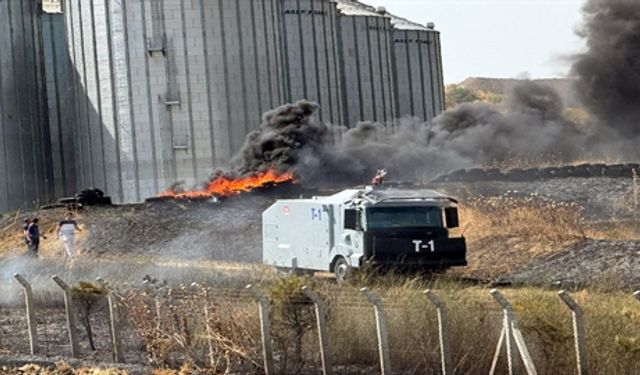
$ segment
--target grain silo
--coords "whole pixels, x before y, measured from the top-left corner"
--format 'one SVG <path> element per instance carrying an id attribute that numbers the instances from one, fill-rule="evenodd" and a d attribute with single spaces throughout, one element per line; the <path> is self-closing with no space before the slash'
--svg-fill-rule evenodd
<path id="1" fill-rule="evenodd" d="M 45 93 L 39 15 L 41 11 L 36 1 L 4 0 L 0 2 L 0 212 L 23 207 L 31 207 L 35 203 L 48 202 L 53 195 L 55 184 L 52 177 L 52 168 L 48 157 L 50 153 L 49 132 L 46 114 Z"/>
<path id="2" fill-rule="evenodd" d="M 65 0 L 63 9 L 67 27 L 68 51 L 75 70 L 71 77 L 57 76 L 58 86 L 65 90 L 71 85 L 76 98 L 73 108 L 78 141 L 77 187 L 94 186 L 103 188 L 118 201 L 136 201 L 157 193 L 176 181 L 185 181 L 189 184 L 206 180 L 214 167 L 223 167 L 242 144 L 247 133 L 257 127 L 263 112 L 282 103 L 278 65 L 277 20 L 275 0 L 126 0 L 116 1 L 94 0 Z"/>
<path id="3" fill-rule="evenodd" d="M 287 102 L 308 99 L 321 105 L 316 118 L 325 123 L 352 126 L 361 121 L 392 123 L 394 119 L 408 115 L 428 120 L 443 109 L 442 73 L 438 32 L 352 0 L 133 0 L 48 0 L 49 10 L 57 8 L 43 18 L 43 31 L 48 108 L 52 132 L 44 139 L 52 144 L 51 159 L 56 197 L 92 186 L 103 189 L 118 202 L 138 201 L 158 193 L 177 181 L 185 181 L 187 186 L 205 181 L 216 167 L 227 167 L 232 156 L 242 145 L 247 134 L 258 126 L 262 113 Z"/>
<path id="4" fill-rule="evenodd" d="M 301 99 L 306 99 L 317 102 L 320 106 L 318 113 L 318 120 L 328 123 L 340 124 L 343 120 L 341 99 L 343 94 L 339 79 L 340 74 L 339 69 L 337 41 L 337 13 L 335 1 L 319 0 L 278 0 L 279 39 L 282 58 L 283 89 L 285 102 L 294 102 Z"/>
<path id="5" fill-rule="evenodd" d="M 434 25 L 430 23 L 424 26 L 390 14 L 393 27 L 394 64 L 396 91 L 396 105 L 398 117 L 409 116 L 415 117 L 425 120 L 429 120 L 436 116 L 444 110 L 444 87 L 442 71 L 442 63 L 440 49 L 440 33 L 434 29 Z"/>
<path id="6" fill-rule="evenodd" d="M 44 65 L 47 100 L 48 116 L 51 150 L 50 154 L 55 191 L 55 197 L 71 195 L 76 192 L 76 159 L 78 143 L 76 141 L 76 120 L 74 111 L 75 95 L 73 85 L 58 78 L 61 77 L 72 77 L 75 70 L 66 47 L 67 36 L 64 16 L 50 7 L 45 9 L 54 13 L 46 13 L 42 15 L 42 32 L 44 59 Z M 49 2 L 49 6 L 53 5 Z"/>
<path id="7" fill-rule="evenodd" d="M 344 92 L 344 108 L 345 125 L 352 127 L 361 121 L 373 121 L 390 124 L 396 118 L 395 114 L 392 63 L 392 41 L 390 17 L 386 16 L 384 8 L 376 9 L 356 1 L 340 0 L 338 4 L 339 16 L 339 30 L 340 54 Z"/>

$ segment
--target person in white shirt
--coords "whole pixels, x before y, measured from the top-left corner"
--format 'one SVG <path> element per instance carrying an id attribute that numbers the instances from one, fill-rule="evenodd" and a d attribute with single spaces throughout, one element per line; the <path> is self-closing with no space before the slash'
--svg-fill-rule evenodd
<path id="1" fill-rule="evenodd" d="M 75 231 L 81 231 L 77 223 L 73 218 L 73 213 L 69 212 L 65 217 L 65 219 L 59 222 L 58 228 L 57 230 L 58 238 L 62 239 L 63 245 L 65 252 L 66 257 L 71 258 L 75 257 Z"/>

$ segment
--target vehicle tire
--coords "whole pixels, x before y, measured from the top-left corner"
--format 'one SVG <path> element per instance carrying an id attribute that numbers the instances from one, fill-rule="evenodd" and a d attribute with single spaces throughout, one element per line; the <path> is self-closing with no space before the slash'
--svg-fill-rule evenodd
<path id="1" fill-rule="evenodd" d="M 348 278 L 351 271 L 351 267 L 348 263 L 345 258 L 339 257 L 335 262 L 333 267 L 333 271 L 337 282 L 341 283 L 345 282 Z"/>

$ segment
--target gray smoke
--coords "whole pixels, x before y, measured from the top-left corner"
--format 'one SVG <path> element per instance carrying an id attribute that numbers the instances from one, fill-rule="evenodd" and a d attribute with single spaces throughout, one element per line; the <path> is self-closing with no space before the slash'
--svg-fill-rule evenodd
<path id="1" fill-rule="evenodd" d="M 572 70 L 578 79 L 577 85 L 582 101 L 600 121 L 603 126 L 610 127 L 625 137 L 637 138 L 640 134 L 640 2 L 636 0 L 589 0 L 584 9 L 585 23 L 578 33 L 586 39 L 588 48 L 587 52 L 578 56 Z"/>
<path id="2" fill-rule="evenodd" d="M 583 153 L 582 147 L 589 138 L 589 134 L 564 117 L 562 102 L 553 89 L 526 81 L 511 93 L 502 108 L 484 103 L 466 103 L 442 114 L 429 123 L 408 119 L 399 121 L 395 132 L 389 133 L 386 125 L 363 122 L 350 129 L 340 128 L 340 137 L 334 137 L 330 128 L 314 120 L 313 114 L 318 106 L 306 101 L 285 105 L 266 114 L 260 129 L 249 135 L 243 148 L 234 161 L 236 173 L 247 174 L 273 168 L 280 170 L 293 170 L 304 183 L 311 184 L 339 182 L 346 183 L 367 182 L 379 168 L 388 168 L 391 178 L 412 180 L 429 178 L 452 169 L 491 163 L 519 156 L 547 158 L 552 154 L 555 160 L 571 161 Z"/>
<path id="3" fill-rule="evenodd" d="M 404 121 L 396 133 L 388 136 L 380 136 L 382 127 L 371 124 L 362 124 L 346 132 L 343 143 L 339 146 L 342 152 L 356 157 L 371 168 L 388 168 L 393 177 L 404 179 L 428 178 L 442 172 L 457 168 L 491 164 L 512 158 L 545 159 L 552 155 L 556 160 L 571 161 L 581 153 L 581 147 L 589 136 L 574 123 L 565 118 L 560 98 L 551 88 L 530 82 L 526 82 L 514 89 L 502 108 L 484 103 L 464 103 L 444 113 L 427 123 Z"/>

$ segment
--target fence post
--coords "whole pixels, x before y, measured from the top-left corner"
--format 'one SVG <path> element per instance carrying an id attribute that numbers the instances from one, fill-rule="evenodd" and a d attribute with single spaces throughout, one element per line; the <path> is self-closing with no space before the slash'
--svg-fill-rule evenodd
<path id="1" fill-rule="evenodd" d="M 388 338 L 382 305 L 380 298 L 375 294 L 371 292 L 366 288 L 362 288 L 361 291 L 366 298 L 373 304 L 374 308 L 376 321 L 380 362 L 381 370 L 382 375 L 391 375 L 391 369 L 389 353 Z"/>
<path id="2" fill-rule="evenodd" d="M 587 355 L 586 350 L 585 333 L 583 315 L 583 309 L 571 298 L 569 294 L 564 291 L 559 291 L 558 295 L 571 311 L 573 320 L 573 329 L 575 346 L 577 371 L 578 375 L 584 375 L 588 374 Z"/>
<path id="3" fill-rule="evenodd" d="M 494 375 L 496 371 L 500 353 L 504 344 L 506 333 L 504 322 L 503 321 L 503 325 L 496 348 L 492 361 L 492 364 L 489 373 L 489 375 Z M 507 351 L 507 356 L 511 355 L 512 354 Z"/>
<path id="4" fill-rule="evenodd" d="M 21 274 L 15 273 L 14 277 L 22 286 L 24 291 L 26 312 L 31 355 L 36 355 L 38 352 L 37 327 L 35 317 L 35 308 L 33 302 L 33 295 L 31 286 L 25 278 Z"/>
<path id="5" fill-rule="evenodd" d="M 512 339 L 515 343 L 528 375 L 537 375 L 537 371 L 525 342 L 521 331 L 520 331 L 516 316 L 512 306 L 509 302 L 497 289 L 493 289 L 490 293 L 503 310 L 504 317 L 503 321 L 505 325 L 505 334 L 508 351 L 513 351 L 513 343 L 511 343 Z M 514 365 L 513 361 L 509 361 L 509 373 L 512 374 Z"/>
<path id="6" fill-rule="evenodd" d="M 161 331 L 162 325 L 161 303 L 158 295 L 159 291 L 162 286 L 154 285 L 156 284 L 148 279 L 143 280 L 143 285 L 145 292 L 148 296 L 152 297 L 154 302 L 154 306 L 156 323 L 156 327 L 155 328 L 157 332 Z"/>
<path id="7" fill-rule="evenodd" d="M 97 280 L 100 285 L 104 288 L 107 293 L 107 298 L 109 310 L 110 327 L 112 343 L 113 358 L 116 363 L 124 363 L 124 358 L 122 349 L 121 330 L 119 315 L 119 306 L 113 291 L 102 278 L 98 277 Z"/>
<path id="8" fill-rule="evenodd" d="M 266 298 L 252 285 L 247 285 L 246 289 L 250 291 L 258 303 L 260 320 L 261 332 L 263 348 L 263 354 L 265 370 L 266 375 L 275 375 L 273 356 L 273 351 L 270 333 L 269 304 Z"/>
<path id="9" fill-rule="evenodd" d="M 318 333 L 319 345 L 324 375 L 332 375 L 332 370 L 331 363 L 329 358 L 327 329 L 325 315 L 324 303 L 317 293 L 316 293 L 306 286 L 302 287 L 302 292 L 314 303 L 316 315 Z"/>
<path id="10" fill-rule="evenodd" d="M 451 367 L 451 359 L 447 334 L 447 314 L 446 307 L 443 301 L 434 294 L 431 290 L 427 289 L 424 293 L 431 303 L 436 307 L 438 316 L 439 343 L 441 360 L 442 374 L 445 375 L 449 375 Z"/>
<path id="11" fill-rule="evenodd" d="M 74 303 L 72 295 L 72 291 L 68 284 L 65 283 L 61 278 L 56 275 L 55 274 L 52 278 L 55 283 L 63 290 L 64 294 L 64 300 L 67 317 L 67 325 L 72 354 L 73 357 L 78 357 L 79 352 L 76 329 L 76 315 Z"/>
<path id="12" fill-rule="evenodd" d="M 202 291 L 204 300 L 203 312 L 205 321 L 205 329 L 207 336 L 207 344 L 209 360 L 210 366 L 215 367 L 215 360 L 214 351 L 210 321 L 209 304 L 209 289 L 204 285 L 200 284 L 194 281 L 191 285 L 193 287 L 198 288 Z"/>

